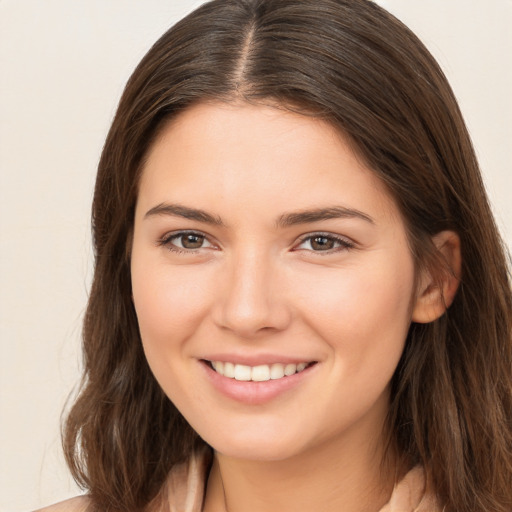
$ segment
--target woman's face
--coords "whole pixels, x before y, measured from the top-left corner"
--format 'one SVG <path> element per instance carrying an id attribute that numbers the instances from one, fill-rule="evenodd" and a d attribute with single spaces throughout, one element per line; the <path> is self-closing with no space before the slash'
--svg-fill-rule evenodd
<path id="1" fill-rule="evenodd" d="M 265 460 L 284 460 L 321 445 L 379 439 L 389 402 L 389 383 L 401 355 L 414 306 L 414 265 L 400 213 L 384 187 L 334 128 L 321 121 L 271 107 L 206 103 L 190 108 L 167 125 L 150 151 L 141 180 L 136 212 L 131 264 L 134 302 L 146 357 L 159 384 L 200 436 L 219 452 L 234 457 Z"/>

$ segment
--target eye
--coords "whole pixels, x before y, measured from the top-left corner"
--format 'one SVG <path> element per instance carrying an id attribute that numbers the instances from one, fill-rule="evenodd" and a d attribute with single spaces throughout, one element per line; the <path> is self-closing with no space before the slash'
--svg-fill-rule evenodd
<path id="1" fill-rule="evenodd" d="M 325 233 L 317 233 L 309 235 L 302 238 L 298 246 L 296 246 L 295 250 L 306 250 L 316 252 L 323 252 L 330 253 L 349 249 L 354 247 L 354 243 L 349 240 L 336 235 Z"/>
<path id="2" fill-rule="evenodd" d="M 214 246 L 203 233 L 186 231 L 184 232 L 176 232 L 165 235 L 162 239 L 158 241 L 158 244 L 167 247 L 169 250 L 177 252 L 185 252 L 214 247 Z"/>

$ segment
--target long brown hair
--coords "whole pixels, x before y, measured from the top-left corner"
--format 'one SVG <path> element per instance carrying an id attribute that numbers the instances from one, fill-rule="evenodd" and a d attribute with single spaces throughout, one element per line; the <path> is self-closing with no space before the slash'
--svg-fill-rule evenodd
<path id="1" fill-rule="evenodd" d="M 64 444 L 67 460 L 77 481 L 87 488 L 98 510 L 143 510 L 157 494 L 171 468 L 203 443 L 157 385 L 145 360 L 131 297 L 129 250 L 138 183 L 145 156 L 162 123 L 202 99 L 257 102 L 269 100 L 278 105 L 327 120 L 349 137 L 364 159 L 387 186 L 403 214 L 416 263 L 440 270 L 431 236 L 445 229 L 455 230 L 461 238 L 462 270 L 459 290 L 449 311 L 434 323 L 411 325 L 404 353 L 393 378 L 388 427 L 394 444 L 408 464 L 421 463 L 446 512 L 510 511 L 512 507 L 512 302 L 506 255 L 490 210 L 472 145 L 453 94 L 441 70 L 423 45 L 403 24 L 369 0 L 214 0 L 196 10 L 169 30 L 148 52 L 129 80 L 105 144 L 98 171 L 92 214 L 96 267 L 83 332 L 85 370 L 82 388 L 64 427 Z"/>

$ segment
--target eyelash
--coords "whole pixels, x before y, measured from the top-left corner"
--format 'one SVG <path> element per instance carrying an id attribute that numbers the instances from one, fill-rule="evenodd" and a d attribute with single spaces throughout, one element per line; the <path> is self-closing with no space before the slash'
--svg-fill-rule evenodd
<path id="1" fill-rule="evenodd" d="M 298 246 L 302 245 L 305 241 L 312 241 L 318 238 L 323 238 L 333 242 L 339 246 L 334 248 L 333 248 L 322 251 L 315 251 L 310 248 L 310 251 L 322 256 L 331 254 L 352 249 L 356 246 L 353 242 L 343 237 L 329 233 L 319 232 L 308 234 L 300 239 Z M 296 250 L 309 250 L 307 249 L 293 249 Z"/>
<path id="2" fill-rule="evenodd" d="M 204 247 L 193 249 L 181 248 L 172 243 L 174 239 L 175 240 L 181 238 L 185 236 L 190 235 L 201 237 L 206 241 L 208 241 L 207 235 L 198 231 L 189 231 L 185 230 L 185 231 L 174 232 L 166 234 L 161 238 L 157 241 L 157 245 L 167 248 L 169 251 L 180 254 L 192 254 L 196 252 L 200 249 L 203 249 Z M 215 245 L 208 242 L 213 246 Z"/>
<path id="3" fill-rule="evenodd" d="M 353 249 L 356 245 L 346 238 L 329 233 L 319 232 L 315 232 L 303 236 L 295 246 L 294 251 L 306 250 L 322 256 L 328 255 L 342 251 Z M 169 251 L 180 254 L 193 254 L 206 247 L 200 247 L 193 249 L 181 248 L 172 243 L 175 240 L 185 236 L 190 235 L 201 237 L 212 246 L 215 247 L 208 239 L 207 235 L 198 231 L 180 231 L 166 234 L 157 241 L 157 245 L 167 248 Z M 316 238 L 323 238 L 339 246 L 326 250 L 300 249 L 296 248 L 308 241 L 312 241 Z"/>

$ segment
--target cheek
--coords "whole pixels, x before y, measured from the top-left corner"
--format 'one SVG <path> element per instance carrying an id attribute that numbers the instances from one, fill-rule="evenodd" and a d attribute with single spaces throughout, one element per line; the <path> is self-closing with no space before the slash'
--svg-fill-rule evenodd
<path id="1" fill-rule="evenodd" d="M 200 319 L 206 309 L 210 294 L 208 282 L 199 278 L 197 270 L 185 270 L 181 268 L 174 271 L 168 266 L 151 262 L 147 264 L 135 254 L 132 260 L 132 282 L 133 298 L 139 324 L 141 335 L 144 345 L 161 343 L 162 347 L 179 343 L 179 339 L 186 339 L 197 326 Z"/>
<path id="2" fill-rule="evenodd" d="M 132 257 L 132 283 L 133 297 L 144 353 L 154 376 L 166 394 L 180 410 L 186 410 L 187 404 L 192 403 L 199 404 L 204 399 L 192 383 L 187 379 L 190 369 L 191 359 L 187 356 L 189 349 L 187 342 L 194 334 L 208 308 L 209 290 L 207 283 L 197 278 L 197 272 L 188 272 L 182 268 L 173 270 L 167 265 L 151 263 L 135 254 Z"/>
<path id="3" fill-rule="evenodd" d="M 303 303 L 302 310 L 309 312 L 306 316 L 308 323 L 328 342 L 332 349 L 340 358 L 347 371 L 351 369 L 356 371 L 374 364 L 376 369 L 384 365 L 387 373 L 397 363 L 402 351 L 411 320 L 411 305 L 414 287 L 414 268 L 410 258 L 390 259 L 378 265 L 366 265 L 356 268 L 348 268 L 322 275 L 317 274 L 314 279 L 303 281 L 301 295 Z"/>

